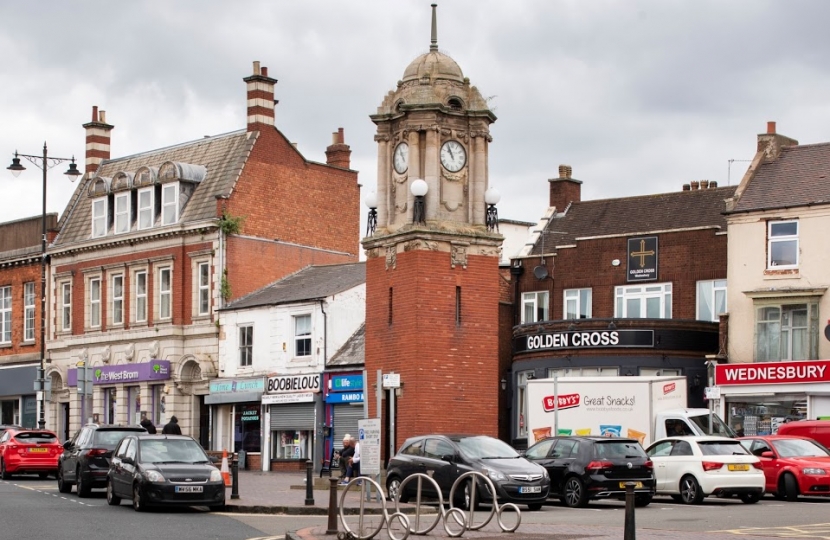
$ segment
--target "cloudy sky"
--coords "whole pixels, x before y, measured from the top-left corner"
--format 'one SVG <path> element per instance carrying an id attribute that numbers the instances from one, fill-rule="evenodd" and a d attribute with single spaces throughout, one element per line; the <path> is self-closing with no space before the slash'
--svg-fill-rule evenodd
<path id="1" fill-rule="evenodd" d="M 490 182 L 501 191 L 500 217 L 536 222 L 547 206 L 547 179 L 557 176 L 558 164 L 571 164 L 574 177 L 583 181 L 583 200 L 679 190 L 689 180 L 710 179 L 723 184 L 739 182 L 767 120 L 777 121 L 778 131 L 806 143 L 830 141 L 830 3 L 813 1 L 715 0 L 678 1 L 594 0 L 438 0 L 438 48 L 453 57 L 490 103 L 498 119 L 491 132 Z M 374 127 L 369 117 L 402 75 L 407 64 L 429 48 L 430 0 L 133 1 L 129 2 L 39 0 L 35 2 L 0 2 L 0 151 L 5 169 L 15 151 L 39 155 L 45 139 L 53 156 L 84 158 L 84 123 L 89 121 L 93 104 L 107 111 L 107 121 L 114 126 L 111 155 L 118 157 L 244 128 L 246 110 L 244 77 L 252 73 L 252 61 L 259 60 L 278 81 L 276 123 L 309 160 L 325 161 L 324 151 L 337 127 L 343 127 L 364 192 L 376 189 Z M 16 180 L 4 170 L 0 176 L 0 222 L 41 214 L 40 171 L 24 160 L 29 169 Z M 74 187 L 63 174 L 66 164 L 53 168 L 49 178 L 48 211 L 62 213 Z"/>

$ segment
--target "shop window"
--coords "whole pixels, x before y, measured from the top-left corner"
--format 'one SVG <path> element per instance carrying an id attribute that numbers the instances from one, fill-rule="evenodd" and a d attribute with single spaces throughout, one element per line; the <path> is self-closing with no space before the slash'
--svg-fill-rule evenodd
<path id="1" fill-rule="evenodd" d="M 11 330 L 12 308 L 11 286 L 6 286 L 4 287 L 0 287 L 0 343 L 11 343 Z"/>
<path id="2" fill-rule="evenodd" d="M 131 215 L 130 192 L 125 193 L 114 195 L 114 208 L 115 220 L 114 233 L 117 234 L 127 233 L 130 229 L 131 219 Z"/>
<path id="3" fill-rule="evenodd" d="M 718 322 L 719 320 L 719 315 L 727 312 L 727 280 L 708 280 L 697 282 L 697 301 L 696 320 Z"/>
<path id="4" fill-rule="evenodd" d="M 235 413 L 234 436 L 234 451 L 261 452 L 261 438 L 260 434 L 261 424 L 261 407 L 259 403 L 237 404 Z"/>
<path id="5" fill-rule="evenodd" d="M 24 284 L 23 305 L 24 303 L 24 341 L 34 341 L 35 337 L 35 282 L 29 282 Z"/>
<path id="6" fill-rule="evenodd" d="M 310 454 L 310 431 L 304 430 L 282 430 L 272 432 L 273 448 L 272 457 L 276 459 L 307 459 Z"/>
<path id="7" fill-rule="evenodd" d="M 564 291 L 564 308 L 563 319 L 583 319 L 592 317 L 592 289 L 587 288 L 581 289 L 569 289 Z"/>
<path id="8" fill-rule="evenodd" d="M 116 388 L 104 388 L 105 414 L 104 423 L 111 424 L 117 424 L 117 392 Z"/>
<path id="9" fill-rule="evenodd" d="M 92 201 L 92 237 L 96 238 L 105 236 L 107 232 L 107 201 L 107 196 L 96 199 Z"/>
<path id="10" fill-rule="evenodd" d="M 70 282 L 65 282 L 61 284 L 61 289 L 60 306 L 61 310 L 60 314 L 61 320 L 60 322 L 62 331 L 67 331 L 71 330 L 71 307 L 72 303 L 71 284 Z"/>
<path id="11" fill-rule="evenodd" d="M 134 274 L 135 280 L 135 322 L 146 322 L 147 318 L 147 271 L 139 271 Z"/>
<path id="12" fill-rule="evenodd" d="M 637 318 L 668 319 L 672 318 L 672 284 L 667 282 L 662 284 L 627 286 L 619 286 L 615 288 L 615 313 L 617 318 Z"/>
<path id="13" fill-rule="evenodd" d="M 0 401 L 0 424 L 11 425 L 20 425 L 20 404 L 18 399 L 14 399 L 12 400 L 8 400 Z"/>
<path id="14" fill-rule="evenodd" d="M 140 387 L 127 387 L 127 403 L 126 401 L 128 420 L 128 424 L 133 424 L 137 425 L 140 424 L 142 418 L 141 411 L 141 406 Z"/>
<path id="15" fill-rule="evenodd" d="M 799 225 L 798 221 L 772 221 L 768 223 L 768 262 L 767 267 L 770 269 L 781 269 L 796 268 L 799 263 Z"/>
<path id="16" fill-rule="evenodd" d="M 155 425 L 164 425 L 166 422 L 166 397 L 164 391 L 164 385 L 154 385 L 151 387 L 152 391 L 153 406 L 151 416 L 152 414 L 152 420 Z"/>
<path id="17" fill-rule="evenodd" d="M 246 325 L 239 328 L 239 351 L 240 367 L 247 367 L 252 366 L 253 329 L 253 325 Z"/>
<path id="18" fill-rule="evenodd" d="M 111 297 L 111 316 L 112 324 L 117 325 L 123 324 L 123 307 L 124 303 L 123 292 L 123 275 L 119 274 L 112 277 L 112 289 L 110 293 Z"/>
<path id="19" fill-rule="evenodd" d="M 522 293 L 522 315 L 521 324 L 545 321 L 549 320 L 549 293 L 546 291 L 539 291 L 535 292 Z"/>
<path id="20" fill-rule="evenodd" d="M 517 438 L 523 438 L 527 437 L 527 429 L 525 420 L 527 417 L 527 381 L 532 378 L 533 371 L 517 372 L 517 391 L 516 426 L 518 426 L 517 433 Z"/>
<path id="21" fill-rule="evenodd" d="M 138 230 L 148 229 L 153 226 L 154 218 L 154 194 L 153 187 L 141 189 L 138 192 Z"/>
<path id="22" fill-rule="evenodd" d="M 311 315 L 302 315 L 300 316 L 295 316 L 294 321 L 295 357 L 311 356 Z"/>
<path id="23" fill-rule="evenodd" d="M 756 307 L 756 328 L 755 361 L 759 362 L 789 360 L 812 360 L 817 359 L 818 349 L 818 303 L 809 304 L 767 305 Z"/>
<path id="24" fill-rule="evenodd" d="M 97 328 L 101 326 L 101 282 L 100 278 L 93 278 L 88 281 L 89 286 L 88 307 L 89 311 L 88 326 L 91 328 Z"/>
<path id="25" fill-rule="evenodd" d="M 172 268 L 163 268 L 159 270 L 159 302 L 158 315 L 159 319 L 170 319 L 172 315 Z"/>
<path id="26" fill-rule="evenodd" d="M 752 436 L 775 435 L 782 424 L 806 418 L 806 401 L 786 398 L 766 397 L 762 398 L 756 398 L 752 401 L 727 401 L 727 416 L 726 421 L 738 436 Z"/>

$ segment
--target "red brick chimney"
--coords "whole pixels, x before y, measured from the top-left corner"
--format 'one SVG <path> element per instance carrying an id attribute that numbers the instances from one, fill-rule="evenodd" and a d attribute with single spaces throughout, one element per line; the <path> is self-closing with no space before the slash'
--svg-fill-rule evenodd
<path id="1" fill-rule="evenodd" d="M 275 126 L 275 112 L 274 87 L 278 81 L 269 77 L 267 67 L 260 67 L 260 61 L 253 61 L 253 75 L 243 79 L 247 86 L 247 131 L 257 131 L 263 126 Z"/>
<path id="2" fill-rule="evenodd" d="M 346 169 L 350 169 L 350 157 L 351 151 L 349 145 L 345 144 L 344 139 L 344 130 L 342 127 L 332 134 L 332 144 L 326 148 L 326 163 L 329 165 Z"/>
<path id="3" fill-rule="evenodd" d="M 581 202 L 581 181 L 572 178 L 572 167 L 568 165 L 559 165 L 559 178 L 549 179 L 550 187 L 550 206 L 555 207 L 557 212 L 563 212 L 571 202 Z"/>
<path id="4" fill-rule="evenodd" d="M 98 106 L 92 106 L 92 121 L 83 125 L 86 131 L 85 172 L 91 175 L 95 173 L 99 167 L 102 161 L 110 159 L 111 143 L 111 132 L 114 126 L 106 123 L 106 112 L 102 110 L 98 111 Z"/>
<path id="5" fill-rule="evenodd" d="M 767 132 L 757 136 L 757 152 L 765 152 L 765 159 L 768 161 L 776 160 L 779 156 L 783 147 L 790 146 L 798 146 L 798 141 L 793 139 L 776 133 L 776 123 L 770 120 L 767 124 Z"/>

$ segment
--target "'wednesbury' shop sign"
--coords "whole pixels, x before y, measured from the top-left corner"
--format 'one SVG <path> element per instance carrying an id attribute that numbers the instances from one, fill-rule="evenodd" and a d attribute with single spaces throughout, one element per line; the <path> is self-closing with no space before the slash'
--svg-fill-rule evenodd
<path id="1" fill-rule="evenodd" d="M 134 364 L 125 364 L 113 366 L 98 366 L 91 368 L 93 372 L 92 380 L 95 385 L 168 380 L 170 376 L 170 362 L 166 360 L 155 360 L 149 362 Z M 77 368 L 68 370 L 68 387 L 77 386 Z"/>

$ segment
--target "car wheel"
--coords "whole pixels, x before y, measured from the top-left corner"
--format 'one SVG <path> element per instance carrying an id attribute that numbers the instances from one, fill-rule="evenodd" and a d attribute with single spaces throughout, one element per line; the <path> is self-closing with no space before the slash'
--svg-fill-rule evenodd
<path id="1" fill-rule="evenodd" d="M 0 479 L 4 480 L 8 480 L 11 478 L 11 474 L 6 470 L 5 462 L 2 460 L 0 460 Z"/>
<path id="2" fill-rule="evenodd" d="M 111 479 L 108 478 L 106 488 L 106 498 L 108 505 L 113 506 L 118 506 L 121 502 L 121 498 L 117 496 L 114 492 L 114 487 Z"/>
<path id="3" fill-rule="evenodd" d="M 77 485 L 76 490 L 79 497 L 84 498 L 89 497 L 91 493 L 91 487 L 87 485 L 87 482 L 85 482 L 81 473 L 79 469 L 77 472 Z"/>
<path id="4" fill-rule="evenodd" d="M 397 500 L 402 503 L 408 502 L 408 497 L 404 496 L 401 492 L 400 485 L 401 487 L 401 480 L 397 476 L 393 476 L 387 479 L 387 494 L 390 501 L 394 501 Z"/>
<path id="5" fill-rule="evenodd" d="M 742 502 L 746 504 L 754 504 L 758 502 L 761 498 L 761 494 L 757 493 L 750 493 L 746 494 L 740 494 L 739 497 Z"/>
<path id="6" fill-rule="evenodd" d="M 146 510 L 143 501 L 141 497 L 141 490 L 139 485 L 135 484 L 133 487 L 133 492 L 132 503 L 133 509 L 137 512 L 143 512 Z"/>
<path id="7" fill-rule="evenodd" d="M 685 475 L 680 482 L 680 493 L 681 501 L 685 504 L 700 504 L 704 497 L 701 487 L 695 477 L 690 475 Z"/>
<path id="8" fill-rule="evenodd" d="M 59 468 L 57 475 L 58 489 L 60 493 L 70 493 L 72 489 L 72 484 L 65 481 L 64 478 L 63 469 Z"/>
<path id="9" fill-rule="evenodd" d="M 566 480 L 564 490 L 563 501 L 567 506 L 572 508 L 585 507 L 588 503 L 588 499 L 583 482 L 578 477 L 572 476 Z"/>
<path id="10" fill-rule="evenodd" d="M 789 474 L 784 474 L 779 484 L 779 492 L 783 493 L 786 501 L 792 502 L 797 500 L 799 492 L 797 481 L 793 475 Z"/>
<path id="11" fill-rule="evenodd" d="M 527 506 L 529 511 L 537 511 L 541 510 L 542 506 L 542 504 L 541 503 L 537 503 L 535 504 L 528 504 Z"/>
<path id="12" fill-rule="evenodd" d="M 635 507 L 644 507 L 649 505 L 652 501 L 652 495 L 635 495 Z"/>
<path id="13" fill-rule="evenodd" d="M 460 501 L 460 506 L 462 510 L 466 511 L 470 510 L 471 506 L 473 489 L 473 485 L 472 480 L 467 480 L 464 485 L 462 492 L 462 498 Z M 474 508 L 474 510 L 480 510 L 481 506 L 479 493 L 476 493 Z"/>

